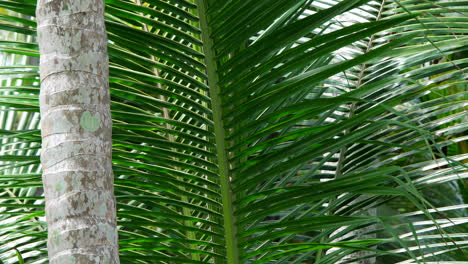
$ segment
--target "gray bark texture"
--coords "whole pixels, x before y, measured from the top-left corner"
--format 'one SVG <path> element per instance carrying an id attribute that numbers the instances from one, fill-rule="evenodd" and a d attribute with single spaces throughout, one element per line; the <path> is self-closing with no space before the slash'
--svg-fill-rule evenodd
<path id="1" fill-rule="evenodd" d="M 104 0 L 38 0 L 36 15 L 38 24 L 38 39 L 41 57 L 40 62 L 41 90 L 40 97 L 42 148 L 41 159 L 46 200 L 46 216 L 48 227 L 48 242 L 49 264 L 119 264 L 116 221 L 116 206 L 113 190 L 113 178 L 111 158 L 112 144 L 111 140 L 112 128 L 108 75 L 107 37 L 104 22 Z"/>

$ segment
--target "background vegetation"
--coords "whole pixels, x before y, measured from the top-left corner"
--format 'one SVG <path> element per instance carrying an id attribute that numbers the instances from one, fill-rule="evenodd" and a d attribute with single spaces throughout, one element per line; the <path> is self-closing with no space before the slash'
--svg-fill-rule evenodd
<path id="1" fill-rule="evenodd" d="M 466 260 L 468 243 L 467 188 L 467 83 L 465 69 L 467 65 L 467 1 L 429 0 L 330 1 L 294 0 L 193 1 L 189 0 L 107 0 L 106 24 L 109 38 L 110 76 L 112 100 L 115 188 L 118 205 L 121 263 L 335 263 L 376 259 L 377 263 L 455 263 Z M 0 0 L 0 261 L 17 264 L 16 247 L 27 263 L 47 263 L 46 238 L 40 167 L 38 48 L 35 39 L 35 0 Z"/>

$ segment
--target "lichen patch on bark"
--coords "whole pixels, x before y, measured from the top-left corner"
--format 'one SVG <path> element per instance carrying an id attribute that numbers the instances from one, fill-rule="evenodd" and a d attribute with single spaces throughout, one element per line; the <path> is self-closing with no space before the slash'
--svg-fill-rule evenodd
<path id="1" fill-rule="evenodd" d="M 90 132 L 95 132 L 100 126 L 100 119 L 99 115 L 92 115 L 90 112 L 86 111 L 82 114 L 82 115 L 80 119 L 80 124 L 82 128 Z"/>

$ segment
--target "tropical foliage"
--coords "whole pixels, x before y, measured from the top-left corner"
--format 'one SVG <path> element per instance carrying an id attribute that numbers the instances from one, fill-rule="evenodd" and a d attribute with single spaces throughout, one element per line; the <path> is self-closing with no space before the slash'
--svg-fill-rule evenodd
<path id="1" fill-rule="evenodd" d="M 466 0 L 382 0 L 374 1 L 352 0 L 107 0 L 106 25 L 109 39 L 110 77 L 112 101 L 115 189 L 118 205 L 121 263 L 310 263 L 323 264 L 369 260 L 375 258 L 381 263 L 455 263 L 465 260 L 468 246 L 467 205 L 460 195 L 467 182 L 467 83 L 465 71 L 468 64 L 466 26 Z M 47 263 L 47 253 L 39 154 L 40 144 L 38 97 L 38 48 L 35 39 L 35 0 L 0 0 L 0 259 L 6 263 L 17 263 L 16 247 L 27 263 Z"/>

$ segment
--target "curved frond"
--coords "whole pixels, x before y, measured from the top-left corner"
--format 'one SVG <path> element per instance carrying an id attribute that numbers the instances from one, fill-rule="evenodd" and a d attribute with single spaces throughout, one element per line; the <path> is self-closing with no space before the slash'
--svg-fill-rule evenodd
<path id="1" fill-rule="evenodd" d="M 466 203 L 459 197 L 443 200 L 433 199 L 433 192 L 439 188 L 456 194 L 468 177 L 466 163 L 466 86 L 466 1 L 342 0 L 338 1 L 284 0 L 242 1 L 214 0 L 106 0 L 113 127 L 113 158 L 119 223 L 120 255 L 122 263 L 314 263 L 330 264 L 384 258 L 396 263 L 460 261 L 466 253 Z M 38 154 L 40 146 L 38 106 L 37 45 L 35 41 L 34 0 L 0 1 L 0 60 L 0 134 L 2 142 L 0 149 L 0 241 L 0 259 L 14 263 L 14 247 L 18 248 L 27 263 L 46 263 L 42 194 Z"/>

